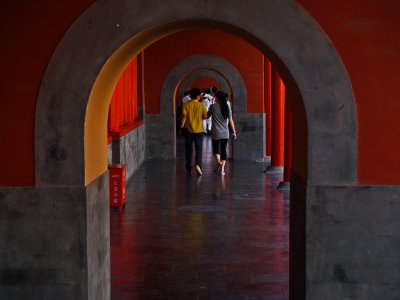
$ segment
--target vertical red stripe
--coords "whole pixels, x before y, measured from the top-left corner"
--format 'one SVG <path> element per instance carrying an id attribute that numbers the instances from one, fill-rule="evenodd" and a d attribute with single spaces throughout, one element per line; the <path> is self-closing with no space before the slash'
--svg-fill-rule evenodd
<path id="1" fill-rule="evenodd" d="M 273 68 L 272 75 L 272 139 L 272 151 L 271 166 L 284 166 L 284 125 L 285 97 L 285 88 L 281 78 L 278 72 Z"/>
<path id="2" fill-rule="evenodd" d="M 285 139 L 284 144 L 285 142 L 284 157 L 284 182 L 290 182 L 291 179 L 290 174 L 291 176 L 292 158 L 292 111 L 290 103 L 286 95 L 285 104 Z"/>
<path id="3" fill-rule="evenodd" d="M 138 62 L 135 58 L 126 68 L 122 74 L 115 88 L 110 105 L 109 116 L 109 136 L 118 133 L 125 132 L 131 128 L 133 128 L 138 119 L 138 104 L 139 106 L 138 97 Z"/>
<path id="4" fill-rule="evenodd" d="M 272 155 L 272 150 L 271 145 L 272 141 L 271 137 L 272 131 L 271 132 L 272 124 L 271 99 L 271 63 L 265 56 L 264 59 L 264 100 L 265 122 L 266 145 L 266 153 L 267 157 Z"/>
<path id="5" fill-rule="evenodd" d="M 137 106 L 143 113 L 145 100 L 144 85 L 144 52 L 142 52 L 138 55 L 137 62 L 137 94 L 138 104 Z M 144 116 L 140 116 L 138 117 L 142 117 Z"/>

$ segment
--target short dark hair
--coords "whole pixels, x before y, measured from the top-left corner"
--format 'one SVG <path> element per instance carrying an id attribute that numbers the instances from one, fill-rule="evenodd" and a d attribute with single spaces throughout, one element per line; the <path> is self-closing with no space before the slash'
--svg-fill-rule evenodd
<path id="1" fill-rule="evenodd" d="M 201 93 L 200 89 L 195 87 L 196 88 L 192 88 L 190 91 L 190 97 L 192 100 L 197 98 L 197 97 L 201 95 Z"/>
<path id="2" fill-rule="evenodd" d="M 184 96 L 186 96 L 190 94 L 190 91 L 185 91 L 184 94 Z"/>
<path id="3" fill-rule="evenodd" d="M 219 89 L 215 86 L 212 87 L 212 92 L 216 93 L 218 90 Z"/>

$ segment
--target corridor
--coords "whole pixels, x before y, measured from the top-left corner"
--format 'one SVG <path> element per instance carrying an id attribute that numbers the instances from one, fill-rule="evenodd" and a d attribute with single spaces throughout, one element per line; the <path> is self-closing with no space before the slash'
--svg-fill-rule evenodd
<path id="1" fill-rule="evenodd" d="M 288 299 L 289 219 L 289 194 L 275 189 L 281 179 L 281 175 L 267 175 L 263 173 L 266 163 L 251 163 L 227 162 L 226 176 L 220 177 L 213 172 L 214 163 L 211 156 L 211 138 L 204 139 L 203 176 L 187 176 L 184 167 L 183 139 L 178 137 L 177 162 L 145 162 L 128 183 L 126 206 L 124 210 L 110 209 L 111 241 L 111 291 L 113 300 L 128 299 L 258 299 L 283 300 Z"/>

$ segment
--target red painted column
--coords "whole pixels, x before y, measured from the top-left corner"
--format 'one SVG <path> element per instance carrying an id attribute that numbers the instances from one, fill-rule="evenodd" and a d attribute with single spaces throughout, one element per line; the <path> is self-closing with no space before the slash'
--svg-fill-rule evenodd
<path id="1" fill-rule="evenodd" d="M 144 90 L 144 54 L 142 51 L 141 53 L 139 53 L 137 58 L 138 60 L 137 70 L 138 72 L 137 77 L 138 87 L 137 85 L 138 101 L 138 119 L 143 120 L 144 118 L 144 102 L 145 97 Z"/>
<path id="2" fill-rule="evenodd" d="M 272 131 L 271 132 L 272 127 L 271 108 L 271 95 L 272 91 L 271 80 L 271 63 L 265 56 L 264 59 L 264 98 L 265 124 L 266 146 L 266 156 L 271 157 L 272 153 L 271 141 L 272 141 L 271 135 Z"/>
<path id="3" fill-rule="evenodd" d="M 292 160 L 292 111 L 290 103 L 286 96 L 285 103 L 285 124 L 284 143 L 285 147 L 284 152 L 284 176 L 283 181 L 279 184 L 278 188 L 282 189 L 286 189 L 290 187 Z"/>
<path id="4" fill-rule="evenodd" d="M 281 78 L 278 72 L 272 67 L 272 96 L 271 100 L 272 114 L 272 149 L 271 166 L 267 170 L 268 173 L 282 173 L 284 164 L 284 131 L 285 123 L 284 125 L 285 103 L 285 87 Z"/>
<path id="5" fill-rule="evenodd" d="M 284 182 L 290 182 L 290 175 L 292 164 L 292 111 L 290 103 L 286 97 L 285 106 L 285 145 L 284 166 Z"/>

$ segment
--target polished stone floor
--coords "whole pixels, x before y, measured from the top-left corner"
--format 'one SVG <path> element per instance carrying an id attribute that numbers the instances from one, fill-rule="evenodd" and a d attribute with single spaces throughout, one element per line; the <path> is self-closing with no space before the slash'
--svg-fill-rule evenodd
<path id="1" fill-rule="evenodd" d="M 203 176 L 187 176 L 184 168 L 182 139 L 178 140 L 177 162 L 146 162 L 135 174 L 128 184 L 126 206 L 124 210 L 111 210 L 111 267 L 112 271 L 111 290 L 113 300 L 128 299 L 252 299 L 288 300 L 288 268 L 289 198 L 287 192 L 281 192 L 274 188 L 279 183 L 280 175 L 267 175 L 262 172 L 266 166 L 262 163 L 250 163 L 228 162 L 225 177 L 219 176 L 213 172 L 213 164 L 211 160 L 211 141 L 206 138 L 204 146 Z"/>

